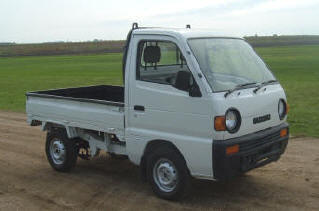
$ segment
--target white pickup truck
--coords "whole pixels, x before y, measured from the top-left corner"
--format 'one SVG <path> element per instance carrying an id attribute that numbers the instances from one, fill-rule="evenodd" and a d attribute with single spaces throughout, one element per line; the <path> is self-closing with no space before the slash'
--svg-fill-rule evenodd
<path id="1" fill-rule="evenodd" d="M 122 155 L 140 167 L 142 178 L 150 183 L 153 190 L 159 197 L 167 199 L 179 199 L 189 190 L 191 177 L 212 180 L 225 180 L 241 174 L 279 159 L 288 144 L 289 130 L 286 121 L 288 107 L 284 90 L 262 60 L 244 39 L 233 37 L 220 37 L 208 32 L 202 32 L 191 29 L 141 28 L 134 24 L 128 35 L 123 58 L 124 87 L 105 85 L 32 92 L 27 93 L 26 110 L 28 123 L 32 126 L 42 125 L 42 130 L 47 131 L 46 152 L 49 163 L 56 171 L 68 171 L 76 165 L 77 156 L 86 159 L 97 155 L 101 149 L 113 155 Z"/>

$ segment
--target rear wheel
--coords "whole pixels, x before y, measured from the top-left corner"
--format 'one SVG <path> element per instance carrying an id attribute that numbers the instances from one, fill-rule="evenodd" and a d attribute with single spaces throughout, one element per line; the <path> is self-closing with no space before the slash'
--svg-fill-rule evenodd
<path id="1" fill-rule="evenodd" d="M 76 147 L 75 140 L 71 139 L 68 138 L 65 130 L 60 128 L 58 129 L 52 129 L 52 131 L 48 132 L 46 142 L 46 152 L 47 158 L 49 162 L 52 167 L 53 168 L 58 171 L 65 172 L 69 171 L 75 166 L 77 159 L 77 151 Z"/>
<path id="2" fill-rule="evenodd" d="M 157 149 L 150 154 L 147 159 L 147 173 L 148 179 L 155 194 L 162 198 L 170 200 L 177 200 L 185 196 L 188 192 L 190 188 L 190 177 L 185 161 L 181 155 L 175 150 L 169 146 L 165 146 Z"/>

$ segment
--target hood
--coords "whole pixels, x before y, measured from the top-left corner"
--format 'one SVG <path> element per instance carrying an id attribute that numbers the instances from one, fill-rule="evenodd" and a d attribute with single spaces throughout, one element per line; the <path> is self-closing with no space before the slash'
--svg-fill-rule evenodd
<path id="1" fill-rule="evenodd" d="M 223 132 L 216 132 L 219 133 L 224 133 L 222 134 L 218 134 L 218 138 L 228 139 L 237 137 L 249 134 L 272 127 L 278 125 L 286 120 L 286 116 L 283 120 L 280 120 L 278 112 L 278 104 L 280 99 L 284 99 L 286 102 L 286 97 L 283 89 L 280 84 L 274 84 L 272 85 L 268 85 L 261 89 L 256 93 L 252 91 L 256 88 L 253 88 L 238 90 L 232 93 L 225 98 L 224 95 L 226 93 L 213 93 L 215 94 L 213 105 L 217 105 L 214 112 L 217 116 L 221 115 L 225 115 L 226 111 L 230 108 L 234 108 L 238 110 L 241 116 L 241 125 L 238 131 L 232 134 L 227 131 Z M 270 114 L 270 119 L 268 120 L 263 119 L 266 115 L 268 118 Z M 260 121 L 254 122 L 254 118 L 258 118 L 258 116 Z"/>

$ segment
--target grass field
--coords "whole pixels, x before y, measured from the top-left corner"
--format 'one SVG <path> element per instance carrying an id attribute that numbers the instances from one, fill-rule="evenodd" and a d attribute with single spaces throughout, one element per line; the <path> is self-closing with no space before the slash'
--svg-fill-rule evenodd
<path id="1" fill-rule="evenodd" d="M 24 112 L 25 107 L 25 92 L 30 91 L 66 87 L 101 84 L 122 84 L 121 67 L 121 54 L 117 53 L 111 54 L 64 56 L 19 57 L 6 57 L 0 58 L 0 109 Z M 319 45 L 309 45 L 305 46 L 288 46 L 278 47 L 256 48 L 257 51 L 271 68 L 284 87 L 288 97 L 288 102 L 290 106 L 289 121 L 293 135 L 303 135 L 319 137 L 319 49 Z"/>
<path id="2" fill-rule="evenodd" d="M 113 53 L 111 54 L 92 55 L 82 56 L 52 56 L 30 57 L 12 57 L 0 58 L 0 109 L 18 111 L 24 111 L 25 103 L 25 94 L 27 91 L 31 91 L 65 87 L 69 87 L 86 85 L 105 84 L 122 84 L 121 73 L 121 61 L 122 55 L 118 53 L 118 54 Z"/>
<path id="3" fill-rule="evenodd" d="M 311 45 L 307 46 L 287 46 L 263 48 L 255 48 L 269 66 L 285 89 L 290 107 L 290 110 L 288 118 L 291 128 L 291 132 L 295 135 L 304 135 L 316 137 L 319 137 L 319 45 Z"/>

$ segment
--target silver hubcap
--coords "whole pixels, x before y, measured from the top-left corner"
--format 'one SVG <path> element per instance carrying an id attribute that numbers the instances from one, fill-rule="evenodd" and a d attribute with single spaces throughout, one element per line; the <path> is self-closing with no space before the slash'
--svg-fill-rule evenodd
<path id="1" fill-rule="evenodd" d="M 165 192 L 169 192 L 173 191 L 176 187 L 178 180 L 178 176 L 176 168 L 173 163 L 170 160 L 162 158 L 155 163 L 153 170 L 153 178 L 155 182 L 160 189 L 160 190 Z"/>
<path id="2" fill-rule="evenodd" d="M 63 163 L 65 160 L 65 147 L 62 141 L 56 138 L 52 140 L 50 146 L 50 154 L 52 159 L 54 163 L 58 165 L 63 164 Z"/>

